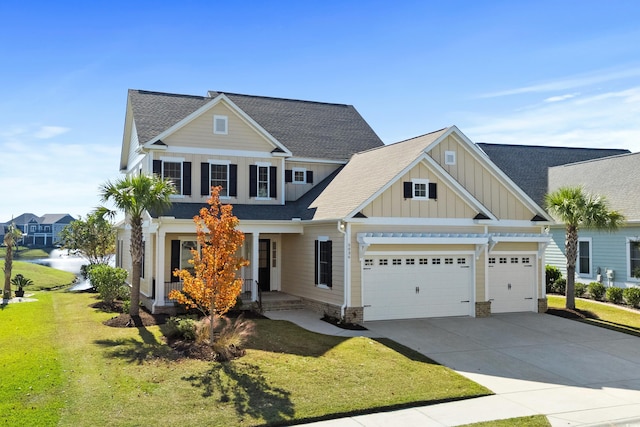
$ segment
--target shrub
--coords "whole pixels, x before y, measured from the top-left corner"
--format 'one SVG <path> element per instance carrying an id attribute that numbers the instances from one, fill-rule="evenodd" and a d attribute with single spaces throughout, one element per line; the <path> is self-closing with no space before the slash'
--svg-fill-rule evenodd
<path id="1" fill-rule="evenodd" d="M 173 338 L 179 338 L 192 341 L 196 339 L 196 322 L 193 318 L 187 317 L 172 317 L 166 322 L 165 329 L 165 336 Z"/>
<path id="2" fill-rule="evenodd" d="M 586 284 L 580 282 L 576 282 L 574 285 L 574 293 L 575 297 L 581 297 L 585 294 L 587 286 L 586 285 Z"/>
<path id="3" fill-rule="evenodd" d="M 546 292 L 552 292 L 552 284 L 558 280 L 562 278 L 561 271 L 557 267 L 550 265 L 546 265 L 545 270 Z"/>
<path id="4" fill-rule="evenodd" d="M 605 294 L 606 290 L 605 286 L 601 283 L 597 282 L 591 282 L 588 286 L 587 290 L 592 299 L 597 300 L 602 300 Z"/>
<path id="5" fill-rule="evenodd" d="M 551 284 L 551 292 L 563 295 L 565 295 L 566 289 L 566 279 L 562 278 L 560 278 Z"/>
<path id="6" fill-rule="evenodd" d="M 127 295 L 128 287 L 124 284 L 127 277 L 127 271 L 121 268 L 111 266 L 102 264 L 93 265 L 89 270 L 89 278 L 92 284 L 97 290 L 101 299 L 108 304 L 112 304 L 115 300 Z"/>
<path id="7" fill-rule="evenodd" d="M 611 287 L 606 289 L 606 298 L 609 302 L 613 303 L 618 304 L 622 302 L 623 295 L 623 291 L 621 288 L 615 287 Z"/>
<path id="8" fill-rule="evenodd" d="M 624 299 L 627 303 L 628 304 L 634 307 L 638 306 L 640 303 L 640 288 L 634 288 L 627 288 L 623 290 L 623 295 Z"/>
<path id="9" fill-rule="evenodd" d="M 255 323 L 246 319 L 245 320 L 242 315 L 237 318 L 232 320 L 227 317 L 216 317 L 214 324 L 214 328 L 216 329 L 215 340 L 211 345 L 212 349 L 217 353 L 216 359 L 221 362 L 230 360 L 236 357 L 242 356 L 245 352 L 242 348 L 249 336 L 253 334 L 255 330 Z M 210 323 L 205 318 L 207 324 Z"/>

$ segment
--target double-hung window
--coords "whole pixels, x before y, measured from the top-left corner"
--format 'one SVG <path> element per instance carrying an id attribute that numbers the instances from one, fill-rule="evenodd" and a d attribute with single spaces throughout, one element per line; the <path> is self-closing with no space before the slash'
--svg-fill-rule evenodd
<path id="1" fill-rule="evenodd" d="M 436 183 L 431 182 L 427 179 L 411 179 L 413 180 L 404 182 L 404 199 L 421 200 L 430 200 L 428 199 L 437 200 L 437 187 Z"/>
<path id="2" fill-rule="evenodd" d="M 216 186 L 222 187 L 219 196 L 222 198 L 237 197 L 237 165 L 225 160 L 208 160 L 210 161 L 201 163 L 201 195 L 206 196 L 210 195 L 210 191 L 211 187 Z"/>
<path id="3" fill-rule="evenodd" d="M 579 275 L 584 276 L 591 277 L 591 239 L 584 239 L 579 239 L 578 244 L 578 260 L 577 271 Z"/>
<path id="4" fill-rule="evenodd" d="M 628 275 L 629 279 L 640 280 L 640 240 L 636 238 L 627 238 L 628 256 Z"/>
<path id="5" fill-rule="evenodd" d="M 332 288 L 332 241 L 327 238 L 329 237 L 321 236 L 315 241 L 315 276 L 314 281 L 317 286 Z"/>
<path id="6" fill-rule="evenodd" d="M 165 179 L 170 180 L 174 183 L 177 195 L 191 195 L 191 162 L 186 162 L 181 158 L 166 157 L 159 160 L 153 160 L 153 173 Z"/>
<path id="7" fill-rule="evenodd" d="M 277 197 L 277 168 L 269 163 L 258 162 L 254 165 L 250 165 L 250 197 L 253 197 L 265 200 L 275 198 Z"/>
<path id="8" fill-rule="evenodd" d="M 210 187 L 218 186 L 222 187 L 219 194 L 220 197 L 229 197 L 229 164 L 210 164 Z"/>

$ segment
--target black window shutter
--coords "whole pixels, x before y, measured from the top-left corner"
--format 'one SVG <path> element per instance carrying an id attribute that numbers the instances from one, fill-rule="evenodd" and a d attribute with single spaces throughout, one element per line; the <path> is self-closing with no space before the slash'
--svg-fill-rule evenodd
<path id="1" fill-rule="evenodd" d="M 404 182 L 404 198 L 412 198 L 413 194 L 413 183 L 411 182 Z"/>
<path id="2" fill-rule="evenodd" d="M 285 170 L 285 182 L 288 183 L 292 182 L 293 181 L 293 177 L 292 170 Z"/>
<path id="3" fill-rule="evenodd" d="M 270 177 L 270 184 L 269 197 L 274 198 L 278 197 L 277 196 L 277 167 L 273 166 L 272 165 L 269 169 Z"/>
<path id="4" fill-rule="evenodd" d="M 191 162 L 183 162 L 183 194 L 186 195 L 191 195 L 191 189 L 192 185 L 191 180 Z"/>
<path id="5" fill-rule="evenodd" d="M 210 194 L 210 167 L 209 163 L 201 163 L 201 195 L 205 196 Z"/>
<path id="6" fill-rule="evenodd" d="M 181 245 L 180 240 L 172 240 L 171 243 L 170 273 L 171 277 L 170 282 L 177 282 L 180 280 L 179 277 L 176 277 L 172 274 L 175 270 L 180 268 L 180 253 Z"/>
<path id="7" fill-rule="evenodd" d="M 326 283 L 328 287 L 332 287 L 332 241 L 328 241 L 326 242 L 327 248 L 326 246 L 327 252 L 327 283 Z"/>
<path id="8" fill-rule="evenodd" d="M 249 170 L 249 183 L 250 187 L 249 190 L 249 196 L 252 197 L 257 197 L 257 166 L 255 165 L 250 165 Z"/>
<path id="9" fill-rule="evenodd" d="M 318 285 L 318 276 L 319 256 L 319 241 L 315 239 L 314 244 L 314 251 L 315 249 L 314 256 L 314 284 Z"/>
<path id="10" fill-rule="evenodd" d="M 230 164 L 229 167 L 229 190 L 228 192 L 230 197 L 237 197 L 237 165 L 235 164 Z"/>
<path id="11" fill-rule="evenodd" d="M 308 184 L 313 184 L 313 171 L 306 171 L 306 180 Z"/>
<path id="12" fill-rule="evenodd" d="M 435 183 L 429 183 L 429 199 L 437 199 L 437 184 Z"/>
<path id="13" fill-rule="evenodd" d="M 153 160 L 153 169 L 152 173 L 157 175 L 160 176 L 161 176 L 162 161 L 160 160 Z"/>

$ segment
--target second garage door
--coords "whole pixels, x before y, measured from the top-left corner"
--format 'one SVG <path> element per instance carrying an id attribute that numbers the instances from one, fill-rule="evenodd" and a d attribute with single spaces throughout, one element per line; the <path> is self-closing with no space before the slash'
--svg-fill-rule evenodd
<path id="1" fill-rule="evenodd" d="M 489 274 L 489 297 L 491 301 L 491 312 L 496 313 L 534 311 L 535 291 L 535 270 L 536 260 L 535 256 L 502 255 L 490 256 L 488 260 Z"/>
<path id="2" fill-rule="evenodd" d="M 473 306 L 472 297 L 473 269 L 471 264 L 473 256 L 467 255 L 399 256 L 391 254 L 365 257 L 362 281 L 363 285 L 364 320 L 379 320 L 470 315 Z"/>

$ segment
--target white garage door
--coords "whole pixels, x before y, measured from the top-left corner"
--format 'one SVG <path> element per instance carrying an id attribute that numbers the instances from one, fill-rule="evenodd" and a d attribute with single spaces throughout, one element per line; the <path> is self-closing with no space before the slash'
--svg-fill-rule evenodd
<path id="1" fill-rule="evenodd" d="M 489 273 L 489 297 L 491 301 L 491 312 L 496 313 L 534 311 L 535 293 L 535 280 L 536 274 L 535 270 L 536 260 L 535 256 L 501 255 L 490 256 L 488 260 Z"/>
<path id="2" fill-rule="evenodd" d="M 412 256 L 403 256 L 389 255 L 366 257 L 364 262 L 363 283 L 364 320 L 381 320 L 428 317 L 461 316 L 471 315 L 472 297 L 473 269 L 471 267 L 472 255 Z"/>

